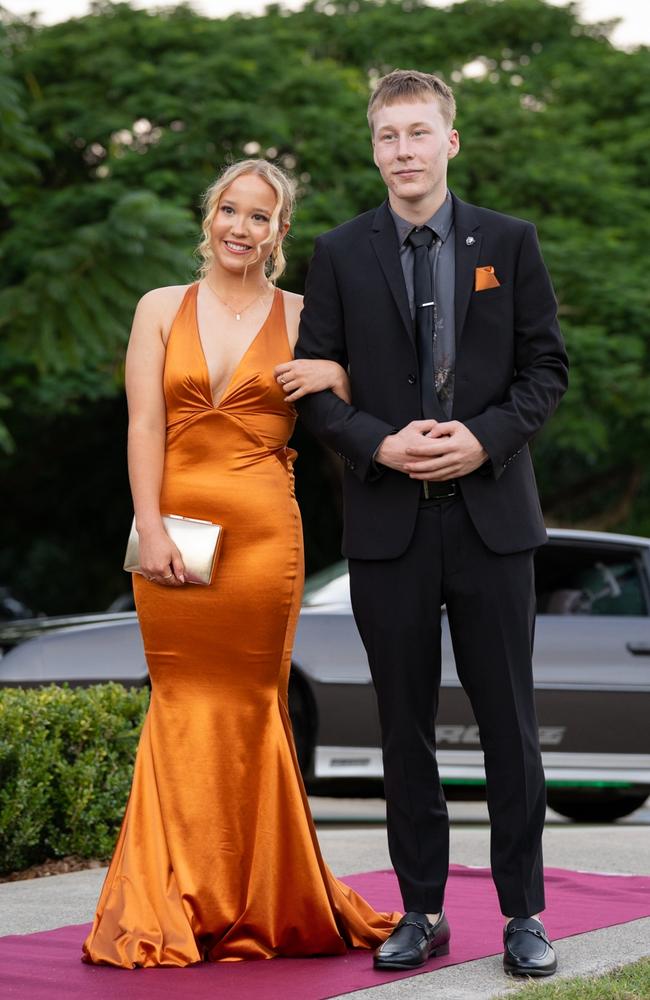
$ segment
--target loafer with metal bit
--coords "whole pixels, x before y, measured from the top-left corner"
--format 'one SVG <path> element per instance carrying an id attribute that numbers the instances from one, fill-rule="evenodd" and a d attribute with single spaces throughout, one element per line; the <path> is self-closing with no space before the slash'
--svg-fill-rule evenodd
<path id="1" fill-rule="evenodd" d="M 431 957 L 449 954 L 450 929 L 444 911 L 434 926 L 425 914 L 409 910 L 397 924 L 389 937 L 374 953 L 374 967 L 380 969 L 411 969 L 422 965 Z"/>
<path id="2" fill-rule="evenodd" d="M 552 945 L 546 934 L 543 924 L 535 918 L 512 918 L 504 928 L 504 969 L 507 974 L 515 976 L 549 976 L 554 974 L 557 968 L 557 959 Z"/>

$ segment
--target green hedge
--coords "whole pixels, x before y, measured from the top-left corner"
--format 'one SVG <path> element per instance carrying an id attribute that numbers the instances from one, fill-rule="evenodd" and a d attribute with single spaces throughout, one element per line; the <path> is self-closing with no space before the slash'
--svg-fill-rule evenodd
<path id="1" fill-rule="evenodd" d="M 17 870 L 49 858 L 70 855 L 105 858 L 111 854 L 128 795 L 136 746 L 149 701 L 148 688 L 129 689 L 110 683 L 87 688 L 51 687 L 34 689 L 0 689 L 0 873 Z"/>

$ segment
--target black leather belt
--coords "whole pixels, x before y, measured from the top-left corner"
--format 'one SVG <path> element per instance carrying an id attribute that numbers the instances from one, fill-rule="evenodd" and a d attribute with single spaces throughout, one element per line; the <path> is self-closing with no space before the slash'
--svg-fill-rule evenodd
<path id="1" fill-rule="evenodd" d="M 456 481 L 425 481 L 422 482 L 424 500 L 439 501 L 449 499 L 459 495 L 459 488 Z"/>

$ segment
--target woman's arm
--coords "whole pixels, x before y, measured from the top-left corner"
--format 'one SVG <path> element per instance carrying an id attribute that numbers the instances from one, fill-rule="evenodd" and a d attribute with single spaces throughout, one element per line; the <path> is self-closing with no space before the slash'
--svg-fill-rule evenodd
<path id="1" fill-rule="evenodd" d="M 167 585 L 179 585 L 184 583 L 184 567 L 180 553 L 165 531 L 162 520 L 159 501 L 162 481 L 166 428 L 166 415 L 163 391 L 163 372 L 165 353 L 161 316 L 167 290 L 160 289 L 148 293 L 139 301 L 135 314 L 126 359 L 126 387 L 129 415 L 128 444 L 128 469 L 139 540 L 140 562 L 145 576 Z"/>
<path id="2" fill-rule="evenodd" d="M 329 389 L 345 402 L 350 403 L 351 399 L 349 378 L 345 369 L 335 361 L 316 359 L 301 359 L 278 365 L 273 372 L 286 395 L 286 402 L 292 402 L 305 395 Z M 293 351 L 298 338 L 299 323 L 303 305 L 303 297 L 295 293 L 283 291 L 288 340 Z"/>
<path id="3" fill-rule="evenodd" d="M 329 389 L 336 395 L 347 403 L 351 403 L 350 381 L 347 373 L 343 367 L 334 361 L 321 360 L 299 359 L 276 366 L 274 373 L 276 378 L 286 395 L 286 402 L 292 402 L 305 395 Z"/>

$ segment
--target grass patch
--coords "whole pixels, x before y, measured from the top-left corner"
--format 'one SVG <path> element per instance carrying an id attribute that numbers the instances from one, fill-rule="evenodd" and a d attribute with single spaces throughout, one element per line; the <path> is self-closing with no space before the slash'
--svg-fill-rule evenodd
<path id="1" fill-rule="evenodd" d="M 579 977 L 566 980 L 557 980 L 542 982 L 529 982 L 515 993 L 510 994 L 518 1000 L 582 1000 L 650 1000 L 650 958 L 645 958 L 635 963 L 628 965 L 605 975 L 587 979 Z"/>

